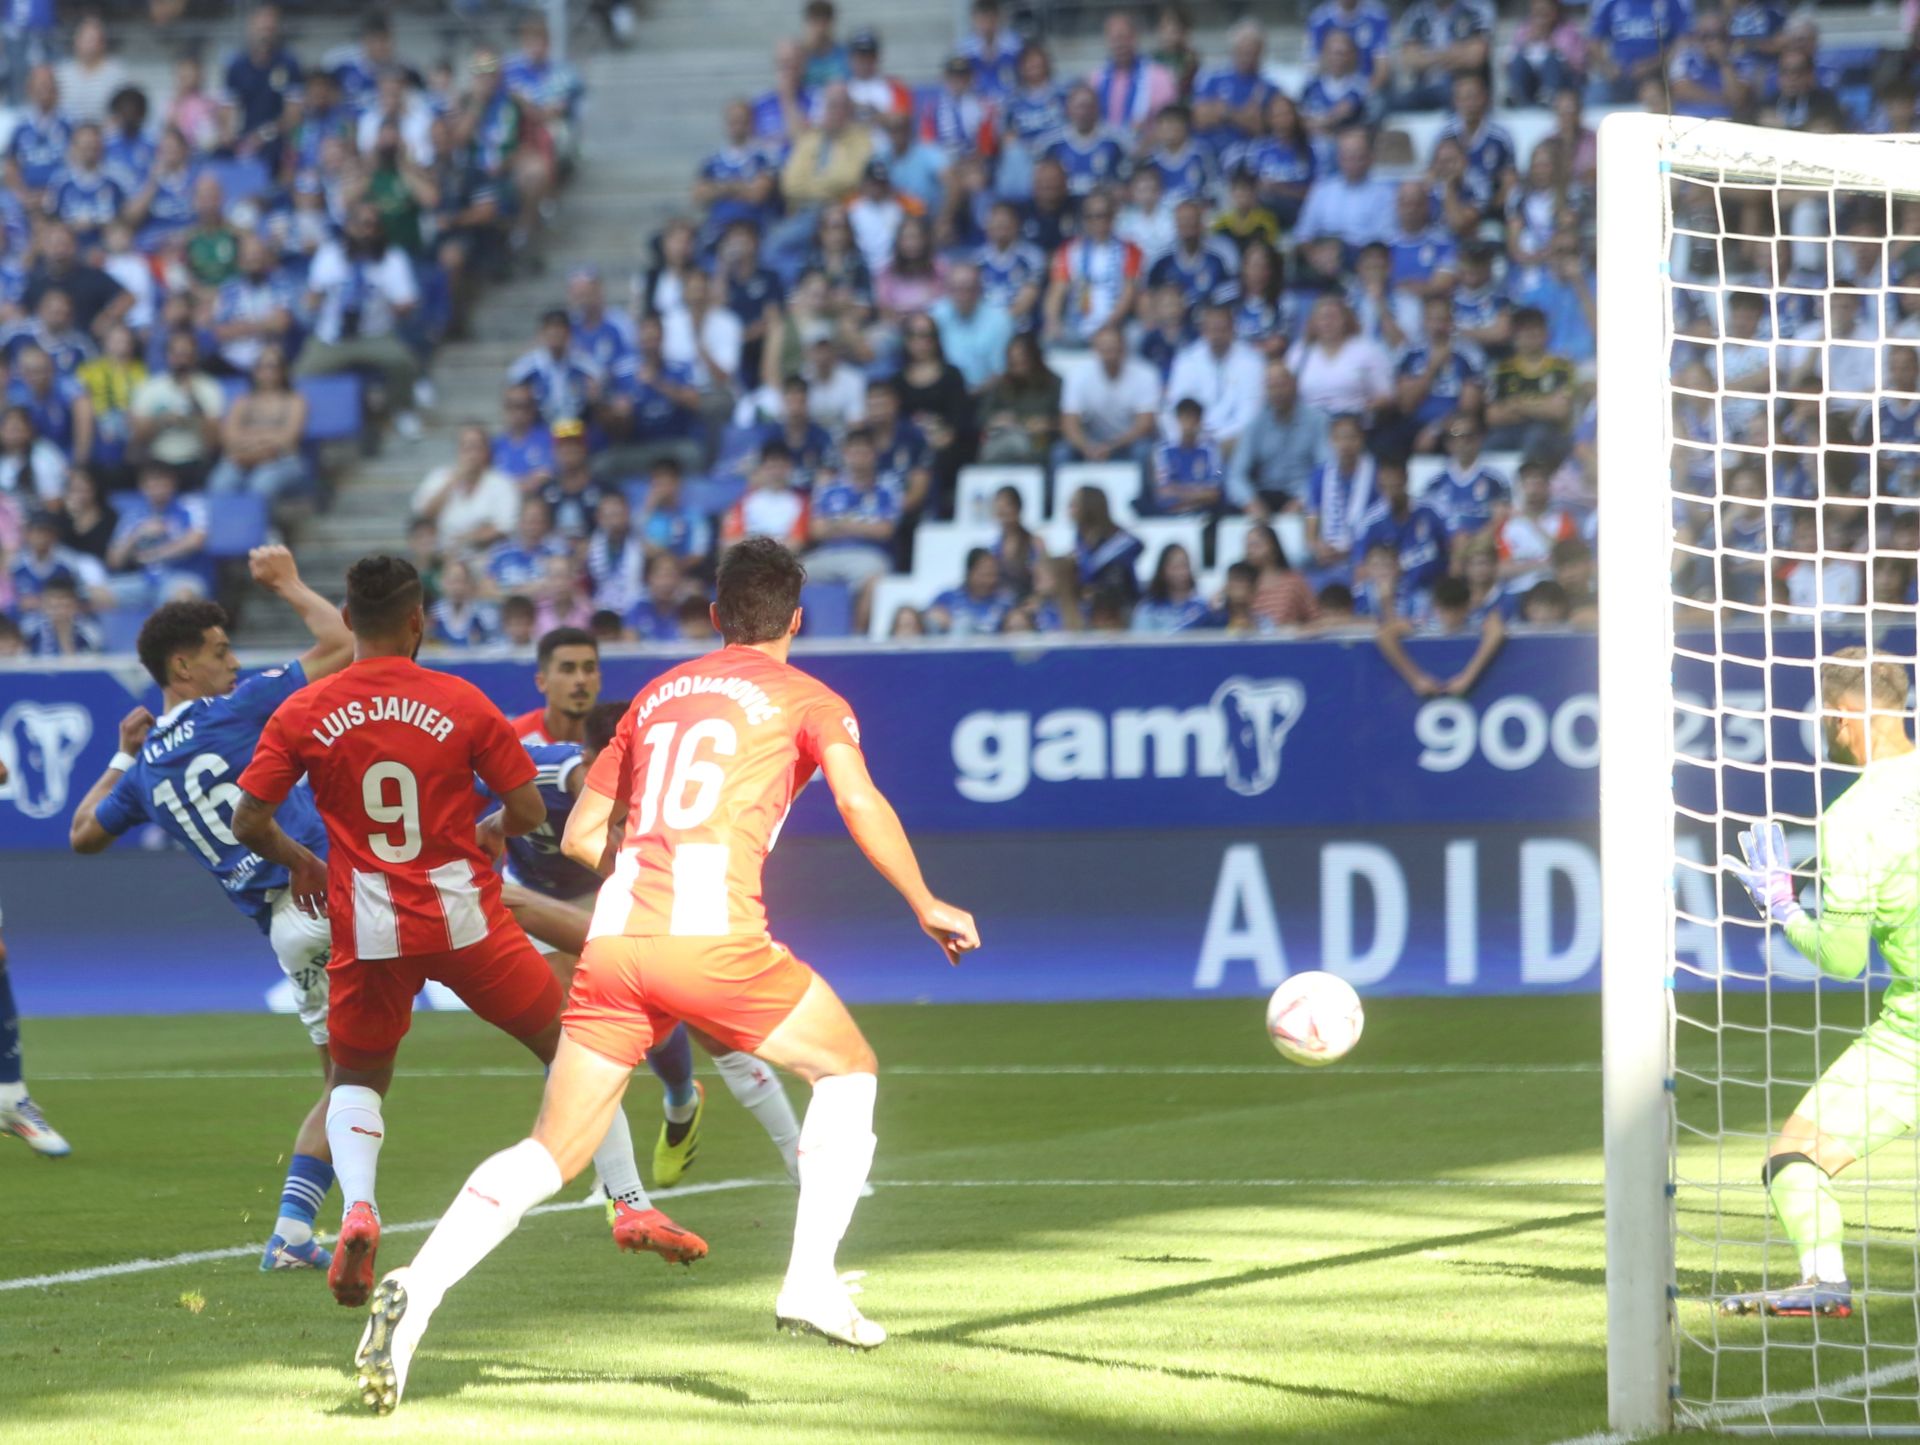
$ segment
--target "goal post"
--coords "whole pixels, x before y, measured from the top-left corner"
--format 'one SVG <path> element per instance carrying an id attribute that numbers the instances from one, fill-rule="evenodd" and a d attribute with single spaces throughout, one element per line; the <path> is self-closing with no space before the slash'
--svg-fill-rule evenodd
<path id="1" fill-rule="evenodd" d="M 1599 587 L 1604 606 L 1599 634 L 1601 845 L 1603 900 L 1602 1026 L 1609 1423 L 1616 1430 L 1637 1432 L 1667 1429 L 1674 1367 L 1669 1292 L 1674 1262 L 1670 1202 L 1670 1040 L 1668 1010 L 1671 946 L 1670 794 L 1672 605 L 1665 579 L 1671 535 L 1666 351 L 1670 327 L 1666 288 L 1666 117 L 1619 113 L 1601 122 L 1598 157 L 1598 308 Z"/>
<path id="2" fill-rule="evenodd" d="M 1609 1426 L 1626 1436 L 1683 1427 L 1784 1435 L 1920 1436 L 1920 1134 L 1882 1128 L 1856 1165 L 1832 1176 L 1855 1306 L 1847 1317 L 1782 1318 L 1722 1311 L 1729 1298 L 1796 1284 L 1810 1255 L 1773 1217 L 1763 1170 L 1770 1138 L 1875 1015 L 1889 974 L 1878 958 L 1856 978 L 1819 975 L 1719 864 L 1743 829 L 1784 823 L 1795 887 L 1817 919 L 1823 814 L 1859 774 L 1822 757 L 1819 664 L 1850 645 L 1911 670 L 1916 653 L 1914 575 L 1920 556 L 1920 276 L 1920 137 L 1800 134 L 1712 121 L 1620 114 L 1602 121 L 1598 157 L 1598 386 L 1603 1064 Z M 1894 1118 L 1892 1102 L 1875 1074 L 1855 1091 L 1869 1118 Z"/>

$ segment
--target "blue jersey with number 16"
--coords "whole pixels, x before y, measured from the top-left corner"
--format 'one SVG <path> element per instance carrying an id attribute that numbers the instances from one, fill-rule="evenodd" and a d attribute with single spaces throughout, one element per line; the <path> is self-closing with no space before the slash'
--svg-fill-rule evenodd
<path id="1" fill-rule="evenodd" d="M 96 809 L 97 822 L 116 837 L 143 820 L 155 823 L 219 880 L 236 906 L 265 931 L 269 925 L 272 897 L 289 885 L 286 867 L 267 861 L 237 841 L 230 826 L 240 795 L 237 780 L 250 762 L 264 726 L 280 703 L 307 683 L 298 661 L 247 678 L 231 694 L 183 702 L 159 719 L 135 762 Z M 325 831 L 311 792 L 303 780 L 277 812 L 277 823 L 295 840 L 325 858 Z"/>

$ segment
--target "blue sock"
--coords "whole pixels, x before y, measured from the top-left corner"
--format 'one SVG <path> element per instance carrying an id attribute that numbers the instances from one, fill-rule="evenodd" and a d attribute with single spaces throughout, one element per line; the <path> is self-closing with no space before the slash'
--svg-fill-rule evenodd
<path id="1" fill-rule="evenodd" d="M 22 1080 L 22 1059 L 18 1015 L 8 975 L 4 967 L 0 967 L 0 1085 L 17 1084 Z"/>
<path id="2" fill-rule="evenodd" d="M 664 1085 L 666 1106 L 677 1109 L 691 1106 L 696 1098 L 693 1083 L 693 1063 L 690 1039 L 684 1026 L 677 1026 L 670 1035 L 649 1050 L 646 1060 L 650 1068 Z"/>
<path id="3" fill-rule="evenodd" d="M 290 1244 L 300 1244 L 311 1238 L 318 1211 L 334 1181 L 335 1173 L 330 1163 L 306 1154 L 296 1154 L 291 1161 L 283 1189 L 275 1231 Z"/>

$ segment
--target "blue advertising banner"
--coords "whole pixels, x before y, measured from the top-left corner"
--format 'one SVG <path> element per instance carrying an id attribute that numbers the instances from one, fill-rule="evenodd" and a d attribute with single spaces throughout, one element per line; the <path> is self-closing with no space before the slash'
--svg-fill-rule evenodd
<path id="1" fill-rule="evenodd" d="M 1596 810 L 1597 709 L 1591 636 L 1515 636 L 1469 698 L 1418 699 L 1389 668 L 1369 637 L 1308 642 L 812 651 L 799 661 L 844 695 L 859 717 L 872 769 L 912 829 L 931 832 L 1302 826 L 1345 827 L 1592 819 Z M 137 702 L 153 702 L 151 685 L 136 670 L 0 670 L 0 755 L 14 778 L 0 789 L 0 847 L 64 848 L 70 807 L 114 753 L 118 719 Z M 510 714 L 538 705 L 529 661 L 435 661 L 479 685 Z M 606 658 L 607 697 L 640 692 L 672 659 L 627 655 Z M 840 832 L 828 800 L 809 789 L 787 830 L 790 836 Z M 1469 642 L 1416 643 L 1433 673 L 1447 677 L 1467 662 Z"/>

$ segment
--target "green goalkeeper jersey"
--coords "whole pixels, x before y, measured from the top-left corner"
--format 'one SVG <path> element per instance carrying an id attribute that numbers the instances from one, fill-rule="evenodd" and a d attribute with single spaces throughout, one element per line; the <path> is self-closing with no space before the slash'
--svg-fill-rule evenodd
<path id="1" fill-rule="evenodd" d="M 1877 942 L 1893 977 L 1883 1001 L 1879 1022 L 1920 1040 L 1920 750 L 1870 763 L 1822 816 L 1819 844 L 1819 909 L 1785 925 L 1790 942 L 1824 972 L 1842 978 L 1857 978 L 1867 966 L 1870 942 Z"/>

